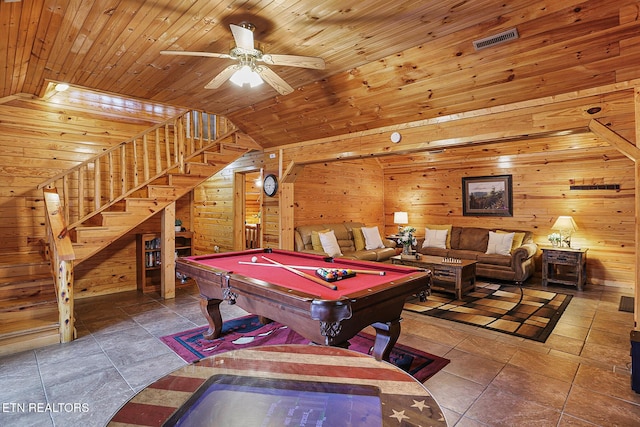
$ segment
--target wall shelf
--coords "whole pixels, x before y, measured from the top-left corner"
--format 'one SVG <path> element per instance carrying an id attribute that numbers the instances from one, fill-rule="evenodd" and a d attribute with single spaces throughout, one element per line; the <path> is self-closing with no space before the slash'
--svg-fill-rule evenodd
<path id="1" fill-rule="evenodd" d="M 145 233 L 136 235 L 137 281 L 137 288 L 144 293 L 160 291 L 162 267 L 161 260 L 161 243 L 162 239 L 160 233 Z M 178 257 L 190 256 L 192 253 L 192 248 L 193 232 L 175 232 L 175 255 Z M 183 283 L 179 280 L 176 280 L 176 287 L 183 286 L 190 283 Z"/>

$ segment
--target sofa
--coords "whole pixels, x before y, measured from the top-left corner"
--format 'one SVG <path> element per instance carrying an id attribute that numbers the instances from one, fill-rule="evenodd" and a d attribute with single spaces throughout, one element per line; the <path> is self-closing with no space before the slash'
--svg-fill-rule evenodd
<path id="1" fill-rule="evenodd" d="M 510 281 L 521 284 L 529 278 L 535 271 L 534 256 L 538 250 L 537 246 L 533 241 L 533 236 L 530 231 L 480 228 L 476 227 L 461 227 L 449 225 L 433 225 L 425 227 L 425 237 L 417 240 L 416 250 L 423 255 L 429 255 L 476 260 L 476 275 L 487 278 Z"/>
<path id="2" fill-rule="evenodd" d="M 380 262 L 389 260 L 392 256 L 396 255 L 396 242 L 385 238 L 373 227 L 368 227 L 359 222 L 345 222 L 343 223 L 334 223 L 303 225 L 296 227 L 294 232 L 295 246 L 296 251 L 336 257 Z M 334 250 L 325 250 L 320 239 L 321 234 L 326 237 L 328 231 L 332 231 L 339 247 Z M 379 242 L 375 244 L 372 236 L 368 250 L 363 228 L 365 228 L 369 236 L 378 233 Z"/>

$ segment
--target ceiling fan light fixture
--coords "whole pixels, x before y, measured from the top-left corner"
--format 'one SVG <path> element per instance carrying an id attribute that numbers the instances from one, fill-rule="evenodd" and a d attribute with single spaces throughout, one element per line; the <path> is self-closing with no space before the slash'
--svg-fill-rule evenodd
<path id="1" fill-rule="evenodd" d="M 241 87 L 247 84 L 252 88 L 262 85 L 263 81 L 259 74 L 248 65 L 243 65 L 234 73 L 230 79 L 231 82 Z"/>

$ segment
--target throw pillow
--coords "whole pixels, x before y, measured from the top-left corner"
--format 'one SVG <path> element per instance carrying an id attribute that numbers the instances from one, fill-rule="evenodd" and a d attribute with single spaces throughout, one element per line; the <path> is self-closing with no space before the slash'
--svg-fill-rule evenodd
<path id="1" fill-rule="evenodd" d="M 521 246 L 524 240 L 525 234 L 524 232 L 514 232 L 514 236 L 511 248 L 511 252 L 512 252 Z M 510 232 L 502 230 L 496 230 L 496 233 L 505 234 L 511 233 Z"/>
<path id="2" fill-rule="evenodd" d="M 445 225 L 429 225 L 429 224 L 425 227 L 431 230 L 447 230 L 446 244 L 446 248 L 449 249 L 451 248 L 451 234 L 452 226 L 451 224 Z"/>
<path id="3" fill-rule="evenodd" d="M 490 231 L 489 234 L 489 242 L 488 242 L 486 254 L 510 255 L 511 249 L 512 244 L 515 233 L 498 233 Z"/>
<path id="4" fill-rule="evenodd" d="M 322 246 L 322 250 L 326 253 L 331 257 L 335 257 L 342 256 L 342 254 L 334 232 L 333 230 L 330 230 L 326 232 L 320 232 L 318 233 Z"/>
<path id="5" fill-rule="evenodd" d="M 364 236 L 365 244 L 365 249 L 369 250 L 381 248 L 385 247 L 383 243 L 377 226 L 372 227 L 362 227 L 361 230 Z"/>
<path id="6" fill-rule="evenodd" d="M 446 245 L 447 237 L 449 234 L 447 229 L 439 229 L 441 230 L 425 228 L 425 237 L 422 248 L 432 247 L 435 248 L 441 248 L 445 249 Z"/>
<path id="7" fill-rule="evenodd" d="M 316 251 L 322 252 L 323 248 L 321 242 L 319 238 L 319 233 L 323 232 L 327 232 L 331 230 L 325 229 L 327 230 L 316 231 L 312 231 L 311 235 L 311 239 L 313 250 Z"/>
<path id="8" fill-rule="evenodd" d="M 357 227 L 352 229 L 354 241 L 355 249 L 356 251 L 360 251 L 365 249 L 365 241 L 363 233 L 361 227 Z"/>

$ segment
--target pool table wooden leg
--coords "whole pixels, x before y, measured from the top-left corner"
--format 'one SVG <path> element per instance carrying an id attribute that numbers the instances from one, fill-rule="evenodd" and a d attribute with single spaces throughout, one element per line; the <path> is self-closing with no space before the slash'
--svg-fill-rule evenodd
<path id="1" fill-rule="evenodd" d="M 209 324 L 209 328 L 207 332 L 203 334 L 204 338 L 208 340 L 212 340 L 217 338 L 220 336 L 222 329 L 222 319 L 219 307 L 221 300 L 217 299 L 207 299 L 201 296 L 200 301 L 200 306 L 202 313 Z"/>
<path id="2" fill-rule="evenodd" d="M 377 322 L 371 325 L 376 330 L 376 334 L 373 351 L 373 356 L 378 360 L 382 360 L 389 361 L 389 357 L 392 349 L 397 341 L 400 334 L 400 319 L 389 322 Z"/>

